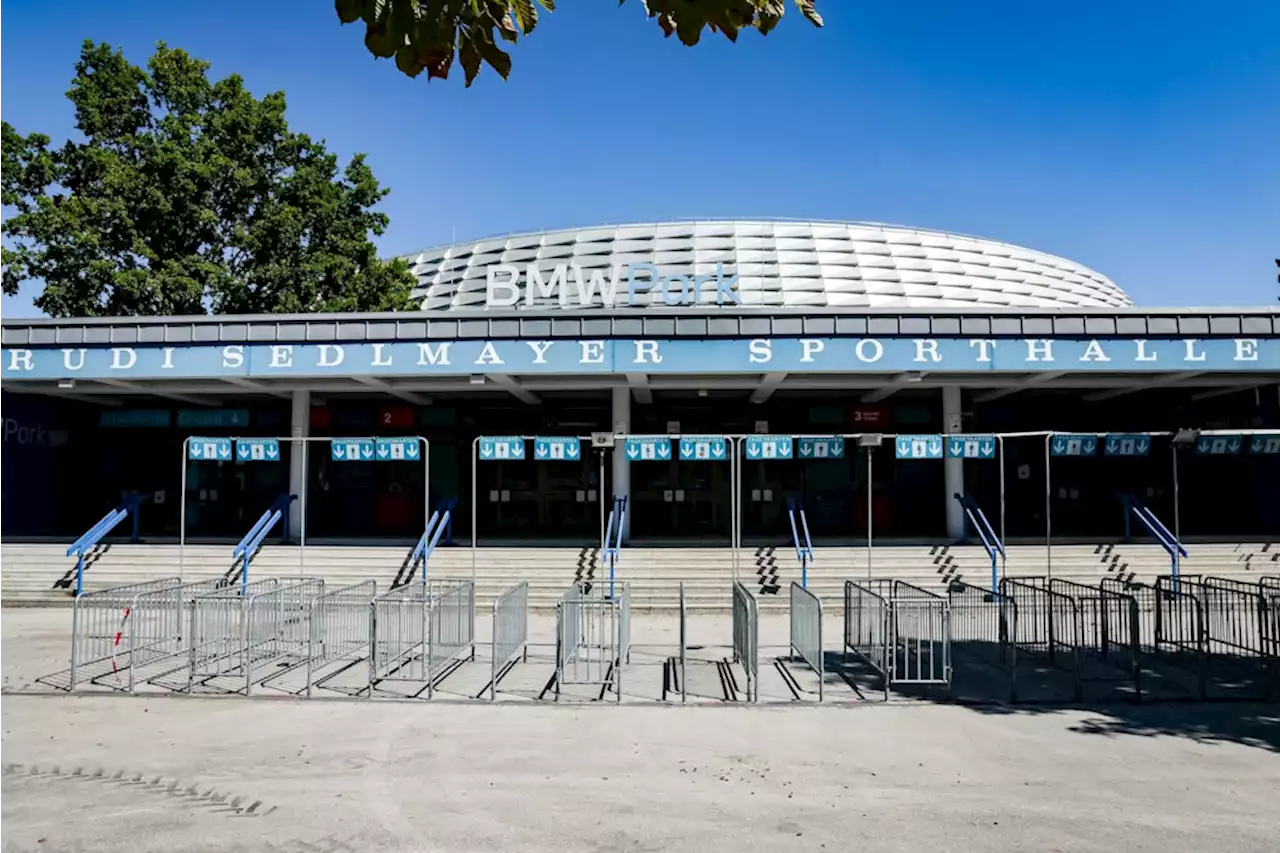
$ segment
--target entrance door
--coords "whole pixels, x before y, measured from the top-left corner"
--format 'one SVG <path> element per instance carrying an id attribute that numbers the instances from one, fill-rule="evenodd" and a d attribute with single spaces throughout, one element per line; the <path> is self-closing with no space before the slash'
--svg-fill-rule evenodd
<path id="1" fill-rule="evenodd" d="M 790 525 L 787 507 L 787 498 L 804 499 L 803 463 L 797 460 L 743 461 L 742 495 L 744 524 L 743 540 L 760 539 L 771 541 L 782 538 L 790 539 Z"/>
<path id="2" fill-rule="evenodd" d="M 730 463 L 717 461 L 652 461 L 638 462 L 631 465 L 633 518 L 632 531 L 634 537 L 661 537 L 727 541 L 731 528 L 730 497 Z"/>
<path id="3" fill-rule="evenodd" d="M 527 458 L 523 460 L 481 461 L 477 465 L 477 496 L 478 535 L 481 540 L 494 537 L 582 540 L 584 544 L 599 542 L 602 488 L 607 489 L 609 484 L 599 482 L 600 452 L 585 448 L 579 460 L 541 461 Z"/>

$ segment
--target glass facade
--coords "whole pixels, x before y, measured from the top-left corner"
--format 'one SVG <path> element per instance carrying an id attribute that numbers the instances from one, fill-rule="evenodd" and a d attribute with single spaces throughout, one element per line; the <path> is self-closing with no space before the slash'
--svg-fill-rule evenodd
<path id="1" fill-rule="evenodd" d="M 182 459 L 183 436 L 284 436 L 290 433 L 290 402 L 260 397 L 227 398 L 217 407 L 195 409 L 148 397 L 118 408 L 5 392 L 3 532 L 6 537 L 75 537 L 134 491 L 145 495 L 138 531 L 145 540 L 178 536 L 182 471 L 185 466 L 188 538 L 236 541 L 289 485 L 289 452 L 279 462 L 187 461 Z M 307 540 L 412 539 L 422 531 L 424 514 L 445 499 L 457 499 L 455 538 L 466 543 L 472 529 L 473 440 L 480 435 L 587 435 L 612 428 L 610 392 L 543 393 L 537 406 L 494 392 L 438 398 L 420 407 L 382 396 L 336 396 L 312 405 L 309 428 L 312 437 L 422 435 L 430 441 L 430 489 L 427 493 L 422 462 L 338 462 L 324 440 L 307 446 Z M 788 498 L 804 504 L 813 536 L 830 541 L 863 539 L 870 507 L 877 539 L 946 541 L 946 500 L 942 462 L 895 460 L 889 444 L 868 455 L 850 442 L 842 459 L 743 461 L 741 479 L 744 545 L 789 542 Z M 744 392 L 659 392 L 647 403 L 631 401 L 632 434 L 738 434 L 935 433 L 943 430 L 942 394 L 936 389 L 903 391 L 875 404 L 863 404 L 857 394 L 779 392 L 762 404 L 752 404 Z M 531 442 L 526 460 L 475 463 L 475 502 L 480 542 L 539 541 L 592 545 L 600 539 L 601 505 L 613 493 L 611 452 L 585 449 L 579 461 L 535 462 Z M 1030 390 L 985 404 L 963 395 L 965 432 L 1167 430 L 1182 427 L 1233 429 L 1280 427 L 1276 393 L 1250 392 L 1196 401 L 1171 389 L 1089 404 L 1078 392 Z M 1055 537 L 1115 539 L 1124 533 L 1124 517 L 1115 493 L 1133 492 L 1173 527 L 1173 454 L 1167 439 L 1156 439 L 1146 458 L 1054 458 L 1050 465 L 1049 501 Z M 1179 525 L 1183 536 L 1269 538 L 1280 532 L 1280 455 L 1201 456 L 1179 452 Z M 727 543 L 731 525 L 730 466 L 724 462 L 639 461 L 630 465 L 630 515 L 632 540 Z M 1046 504 L 1044 440 L 1033 438 L 1004 441 L 1004 524 L 1010 539 L 1043 537 Z M 964 484 L 995 524 L 1000 516 L 1001 466 L 993 461 L 965 460 Z"/>

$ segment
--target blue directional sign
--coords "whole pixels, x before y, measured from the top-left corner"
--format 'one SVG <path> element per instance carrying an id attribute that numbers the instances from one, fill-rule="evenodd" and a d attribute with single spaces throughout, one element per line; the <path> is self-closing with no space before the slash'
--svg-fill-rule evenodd
<path id="1" fill-rule="evenodd" d="M 535 439 L 535 458 L 539 460 L 559 460 L 576 461 L 581 459 L 580 439 L 576 437 L 549 437 L 539 436 Z"/>
<path id="2" fill-rule="evenodd" d="M 946 454 L 948 458 L 991 459 L 996 458 L 997 441 L 994 435 L 949 435 L 946 439 Z"/>
<path id="3" fill-rule="evenodd" d="M 1255 435 L 1251 437 L 1250 446 L 1250 452 L 1256 454 L 1280 454 L 1280 435 Z"/>
<path id="4" fill-rule="evenodd" d="M 826 438 L 798 438 L 798 456 L 802 459 L 840 459 L 844 457 L 844 439 L 840 437 L 830 437 Z"/>
<path id="5" fill-rule="evenodd" d="M 791 459 L 793 454 L 793 440 L 790 436 L 772 435 L 751 435 L 745 439 L 745 457 L 750 460 L 773 459 Z"/>
<path id="6" fill-rule="evenodd" d="M 393 438 L 376 438 L 375 456 L 377 461 L 418 461 L 421 457 L 419 439 L 410 437 L 397 437 Z M 520 445 L 520 458 L 523 458 L 523 441 Z"/>
<path id="7" fill-rule="evenodd" d="M 525 456 L 525 443 L 523 438 L 519 436 L 481 436 L 478 443 L 478 452 L 480 460 L 485 461 L 508 460 L 523 460 Z"/>
<path id="8" fill-rule="evenodd" d="M 679 443 L 680 460 L 697 461 L 722 461 L 727 459 L 727 441 L 723 436 L 694 435 L 681 437 Z"/>
<path id="9" fill-rule="evenodd" d="M 1054 435 L 1050 443 L 1051 455 L 1056 456 L 1095 456 L 1098 442 L 1097 436 L 1092 434 L 1063 434 L 1065 435 Z"/>
<path id="10" fill-rule="evenodd" d="M 188 458 L 192 460 L 230 461 L 232 457 L 232 439 L 226 438 L 191 436 L 188 443 Z"/>
<path id="11" fill-rule="evenodd" d="M 1105 455 L 1110 456 L 1147 456 L 1150 446 L 1150 437 L 1145 435 L 1123 434 L 1107 434 L 1104 441 Z"/>
<path id="12" fill-rule="evenodd" d="M 943 440 L 942 435 L 899 435 L 895 442 L 896 458 L 903 459 L 941 459 L 944 453 Z"/>
<path id="13" fill-rule="evenodd" d="M 1239 435 L 1231 435 L 1205 436 L 1197 437 L 1196 446 L 1196 454 L 1201 455 L 1232 455 L 1240 453 L 1244 445 L 1243 437 Z"/>
<path id="14" fill-rule="evenodd" d="M 279 440 L 274 438 L 237 438 L 235 444 L 237 461 L 278 461 L 280 457 Z"/>
<path id="15" fill-rule="evenodd" d="M 370 438 L 336 438 L 331 440 L 331 458 L 335 461 L 372 461 L 375 453 L 374 446 L 374 440 Z"/>
<path id="16" fill-rule="evenodd" d="M 624 443 L 624 452 L 629 461 L 668 461 L 672 458 L 671 439 L 664 436 L 627 436 Z"/>

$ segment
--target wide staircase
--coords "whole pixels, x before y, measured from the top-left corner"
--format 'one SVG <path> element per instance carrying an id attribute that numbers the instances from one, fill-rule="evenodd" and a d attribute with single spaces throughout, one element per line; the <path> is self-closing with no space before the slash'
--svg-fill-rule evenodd
<path id="1" fill-rule="evenodd" d="M 616 579 L 630 583 L 633 607 L 663 609 L 677 606 L 679 583 L 684 582 L 687 605 L 696 609 L 726 609 L 729 605 L 729 581 L 736 576 L 758 595 L 763 608 L 786 607 L 788 585 L 802 577 L 794 549 L 785 546 L 738 549 L 725 548 L 624 546 L 617 562 Z M 487 608 L 500 591 L 521 580 L 531 583 L 531 606 L 548 609 L 574 579 L 608 585 L 609 568 L 599 548 L 535 547 L 488 548 L 440 547 L 430 557 L 427 570 L 431 578 L 476 578 L 478 608 Z M 807 572 L 808 586 L 832 609 L 840 608 L 844 581 L 869 577 L 897 578 L 940 592 L 953 580 L 989 585 L 992 565 L 986 551 L 977 546 L 875 546 L 869 564 L 867 549 L 817 546 Z M 85 556 L 84 588 L 87 592 L 117 585 L 166 577 L 238 579 L 243 563 L 233 558 L 229 545 L 188 545 L 184 549 L 164 544 L 101 544 Z M 334 586 L 374 579 L 380 591 L 411 577 L 410 546 L 286 546 L 265 543 L 251 560 L 250 577 L 317 576 Z M 1051 566 L 1053 576 L 1095 582 L 1103 577 L 1147 581 L 1170 570 L 1169 555 L 1157 544 L 1112 544 L 1104 545 L 1055 545 L 1050 553 L 1043 545 L 1008 545 L 1004 572 L 1009 575 L 1045 575 Z M 70 603 L 75 587 L 75 560 L 66 556 L 66 544 L 4 544 L 0 552 L 0 599 L 5 605 Z M 1280 574 L 1280 544 L 1256 543 L 1190 544 L 1180 567 L 1183 573 L 1249 578 Z"/>

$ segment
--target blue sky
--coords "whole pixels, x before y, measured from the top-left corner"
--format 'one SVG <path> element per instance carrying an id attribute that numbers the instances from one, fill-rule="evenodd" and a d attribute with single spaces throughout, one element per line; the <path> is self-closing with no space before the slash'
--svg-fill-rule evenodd
<path id="1" fill-rule="evenodd" d="M 323 138 L 343 157 L 362 150 L 391 194 L 383 205 L 393 223 L 379 244 L 385 255 L 514 230 L 699 216 L 873 220 L 978 234 L 1062 255 L 1105 272 L 1143 305 L 1276 304 L 1280 218 L 1280 3 L 1269 0 L 1209 4 L 1176 0 L 1044 4 L 1013 0 L 919 0 L 909 3 L 820 0 L 827 27 L 815 31 L 793 12 L 768 38 L 746 33 L 735 46 L 714 35 L 692 50 L 662 36 L 635 0 L 565 2 L 514 50 L 515 69 L 509 83 L 486 71 L 469 91 L 460 81 L 409 80 L 365 52 L 360 29 L 340 26 L 328 2 L 10 2 L 4 7 L 2 114 L 22 132 L 43 131 L 58 140 L 73 131 L 70 104 L 63 98 L 83 38 L 119 44 L 140 65 L 160 39 L 212 62 L 215 76 L 240 72 L 256 95 L 285 90 L 292 126 Z M 2 302 L 5 316 L 35 313 L 26 294 Z"/>

